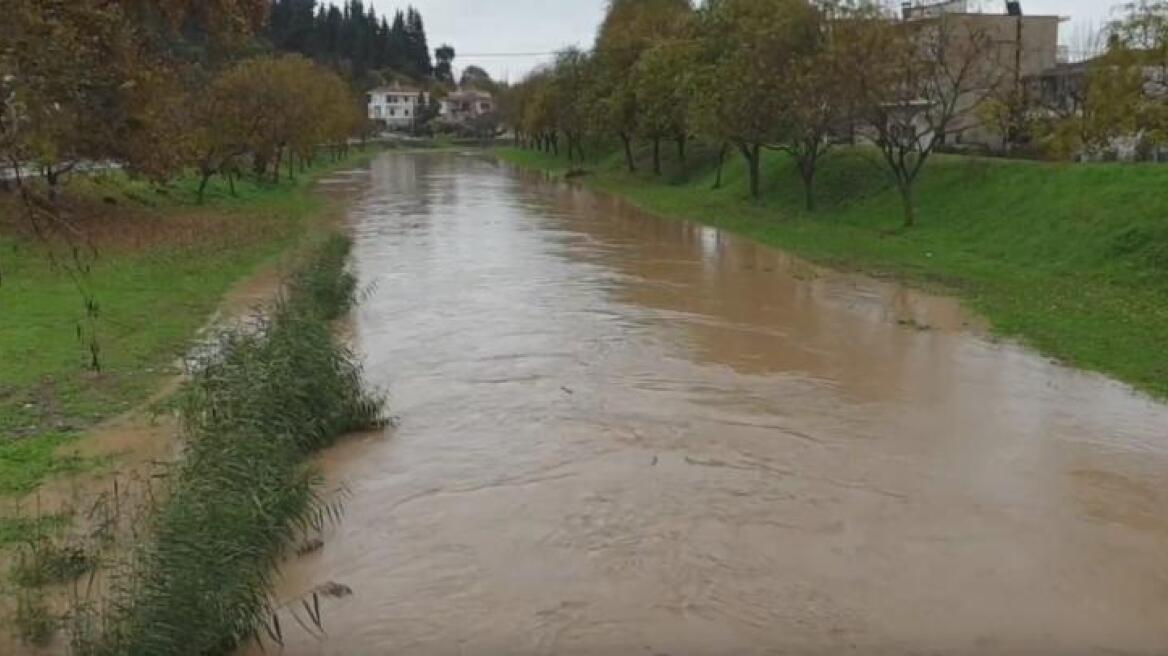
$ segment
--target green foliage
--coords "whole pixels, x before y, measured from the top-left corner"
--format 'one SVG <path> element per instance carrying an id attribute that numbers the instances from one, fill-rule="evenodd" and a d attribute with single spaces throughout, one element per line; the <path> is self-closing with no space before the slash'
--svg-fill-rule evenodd
<path id="1" fill-rule="evenodd" d="M 289 296 L 249 326 L 222 332 L 208 353 L 200 358 L 183 393 L 182 415 L 187 444 L 183 459 L 166 478 L 162 504 L 151 522 L 150 536 L 126 564 L 98 635 L 78 636 L 81 654 L 227 653 L 255 635 L 272 611 L 269 603 L 274 569 L 299 536 L 319 528 L 334 509 L 318 496 L 319 477 L 303 464 L 306 456 L 347 431 L 369 427 L 381 421 L 383 400 L 363 390 L 359 366 L 351 353 L 336 342 L 327 319 L 352 305 L 352 285 L 343 281 L 345 244 L 332 240 L 320 256 L 289 284 Z"/>
<path id="2" fill-rule="evenodd" d="M 324 320 L 331 320 L 339 318 L 349 311 L 353 302 L 356 288 L 356 278 L 344 268 L 351 249 L 351 241 L 340 235 L 333 235 L 318 249 L 318 253 L 292 277 L 290 284 L 290 297 L 305 305 L 304 312 L 318 312 Z"/>
<path id="3" fill-rule="evenodd" d="M 1163 326 L 1168 325 L 1168 278 L 1163 267 L 1168 249 L 1163 217 L 1168 214 L 1168 198 L 1160 192 L 1168 182 L 1168 169 L 1149 165 L 1092 164 L 1074 166 L 939 156 L 920 182 L 918 201 L 923 220 L 916 230 L 899 232 L 900 206 L 895 187 L 873 162 L 877 155 L 866 149 L 841 149 L 824 161 L 819 186 L 821 205 L 816 214 L 804 211 L 798 180 L 787 154 L 771 153 L 764 157 L 763 170 L 767 184 L 760 204 L 748 202 L 748 181 L 743 165 L 728 166 L 724 188 L 711 192 L 712 159 L 680 186 L 622 173 L 622 155 L 613 152 L 599 161 L 586 183 L 626 197 L 649 211 L 717 226 L 831 265 L 893 275 L 960 295 L 975 309 L 985 314 L 999 333 L 1024 340 L 1044 352 L 1075 366 L 1103 371 L 1157 395 L 1168 396 L 1168 352 L 1163 347 Z M 563 172 L 565 160 L 527 151 L 505 150 L 502 157 L 524 166 Z"/>
<path id="4" fill-rule="evenodd" d="M 787 70 L 807 49 L 813 41 L 814 14 L 809 4 L 800 0 L 725 0 L 710 5 L 702 12 L 699 27 L 700 40 L 694 92 L 699 128 L 702 133 L 717 139 L 744 145 L 779 143 L 782 138 L 780 117 L 786 107 Z"/>
<path id="5" fill-rule="evenodd" d="M 635 89 L 636 103 L 639 114 L 638 125 L 640 133 L 647 138 L 656 139 L 687 136 L 689 132 L 688 112 L 690 99 L 693 89 L 690 78 L 693 68 L 693 49 L 685 40 L 661 41 L 645 52 L 636 64 L 631 77 Z"/>

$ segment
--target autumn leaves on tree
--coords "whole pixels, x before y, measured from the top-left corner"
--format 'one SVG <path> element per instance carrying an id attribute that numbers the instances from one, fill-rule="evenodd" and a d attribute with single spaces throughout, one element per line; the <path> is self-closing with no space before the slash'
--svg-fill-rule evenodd
<path id="1" fill-rule="evenodd" d="M 0 156 L 26 193 L 35 193 L 20 176 L 38 173 L 50 197 L 55 196 L 64 175 L 78 166 L 114 163 L 131 173 L 162 183 L 189 170 L 198 171 L 200 201 L 209 179 L 220 174 L 232 182 L 247 163 L 256 173 L 278 181 L 282 162 L 293 175 L 296 163 L 312 162 L 323 145 L 340 148 L 365 125 L 362 108 L 350 85 L 333 71 L 297 55 L 254 54 L 254 35 L 266 23 L 268 0 L 216 0 L 202 3 L 185 0 L 4 0 L 0 44 Z"/>
<path id="2" fill-rule="evenodd" d="M 815 178 L 821 158 L 836 144 L 862 135 L 877 147 L 905 201 L 905 225 L 914 223 L 912 188 L 927 159 L 977 103 L 976 96 L 996 88 L 997 83 L 982 65 L 989 41 L 975 29 L 938 19 L 908 25 L 869 3 L 798 0 L 708 0 L 696 8 L 685 0 L 612 0 L 591 54 L 581 53 L 535 73 L 515 86 L 507 107 L 524 143 L 556 152 L 565 123 L 579 123 L 577 106 L 589 107 L 588 130 L 593 136 L 618 138 L 630 172 L 637 170 L 634 142 L 648 142 L 653 174 L 661 175 L 661 142 L 676 141 L 679 159 L 684 161 L 687 142 L 695 135 L 721 145 L 722 158 L 730 151 L 743 157 L 751 196 L 761 197 L 763 187 L 762 154 L 766 149 L 787 150 L 799 172 L 809 211 L 815 207 Z M 575 102 L 563 102 L 564 94 L 574 94 Z M 571 108 L 569 117 L 556 108 Z"/>

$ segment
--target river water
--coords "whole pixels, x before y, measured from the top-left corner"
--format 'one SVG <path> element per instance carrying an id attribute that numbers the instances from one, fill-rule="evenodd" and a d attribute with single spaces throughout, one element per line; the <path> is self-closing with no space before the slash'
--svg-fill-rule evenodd
<path id="1" fill-rule="evenodd" d="M 993 340 L 954 302 L 857 275 L 832 273 L 707 227 L 646 216 L 615 200 L 469 156 L 397 154 L 328 183 L 350 196 L 356 270 L 369 291 L 352 328 L 372 381 L 388 389 L 399 424 L 384 434 L 351 439 L 323 456 L 328 477 L 349 487 L 346 515 L 320 551 L 286 566 L 281 593 L 289 597 L 330 580 L 349 586 L 354 594 L 325 604 L 323 640 L 284 623 L 290 654 L 992 654 L 1167 653 L 1168 638 L 1168 409 L 1104 377 L 1069 370 L 1018 346 Z"/>

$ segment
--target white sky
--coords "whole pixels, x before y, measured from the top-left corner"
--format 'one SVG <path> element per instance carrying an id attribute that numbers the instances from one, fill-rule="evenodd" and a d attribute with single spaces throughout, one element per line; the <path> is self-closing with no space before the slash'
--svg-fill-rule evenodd
<path id="1" fill-rule="evenodd" d="M 423 15 L 431 48 L 446 43 L 453 45 L 458 53 L 455 64 L 458 69 L 470 64 L 480 65 L 498 79 L 517 80 L 533 67 L 550 60 L 551 56 L 483 56 L 490 54 L 523 53 L 548 53 L 570 45 L 591 46 L 606 4 L 605 0 L 371 0 L 379 14 L 391 14 L 396 9 L 412 3 Z M 1026 14 L 1056 14 L 1072 18 L 1072 22 L 1062 26 L 1062 40 L 1074 49 L 1080 47 L 1084 30 L 1100 25 L 1109 18 L 1111 7 L 1120 4 L 1121 0 L 1021 0 Z M 1000 11 L 1005 0 L 981 0 L 986 10 Z"/>

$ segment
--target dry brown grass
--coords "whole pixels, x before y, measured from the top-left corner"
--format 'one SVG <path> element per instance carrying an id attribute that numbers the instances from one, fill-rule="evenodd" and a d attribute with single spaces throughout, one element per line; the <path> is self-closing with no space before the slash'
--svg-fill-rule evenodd
<path id="1" fill-rule="evenodd" d="M 191 250 L 253 244 L 266 240 L 288 229 L 287 223 L 275 214 L 201 208 L 173 208 L 161 209 L 122 203 L 113 204 L 82 198 L 70 198 L 62 201 L 59 219 L 40 219 L 40 234 L 16 196 L 9 194 L 0 198 L 0 236 L 7 236 L 21 241 L 50 239 L 55 246 L 67 248 L 75 245 L 109 255 L 133 254 L 152 251 Z"/>

